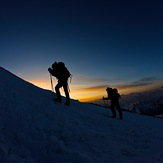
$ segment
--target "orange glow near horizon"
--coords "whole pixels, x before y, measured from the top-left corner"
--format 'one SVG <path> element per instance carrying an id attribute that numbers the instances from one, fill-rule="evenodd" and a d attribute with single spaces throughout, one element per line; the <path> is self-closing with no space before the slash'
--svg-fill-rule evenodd
<path id="1" fill-rule="evenodd" d="M 42 80 L 38 79 L 31 79 L 27 80 L 27 81 L 41 88 L 51 90 L 51 86 L 49 82 L 50 81 L 48 81 L 44 79 L 45 80 L 40 79 Z"/>
<path id="2" fill-rule="evenodd" d="M 70 90 L 70 97 L 73 99 L 78 100 L 82 102 L 90 101 L 101 98 L 106 95 L 105 89 L 107 88 L 103 87 L 99 87 L 85 88 L 80 88 L 82 86 L 78 85 L 69 84 Z M 44 89 L 51 90 L 51 84 L 49 80 L 35 79 L 31 79 L 27 80 L 27 81 L 39 87 Z M 65 96 L 63 89 L 60 89 L 62 96 Z M 56 84 L 58 83 L 53 81 L 53 86 L 54 88 Z M 79 88 L 81 89 L 76 89 L 77 86 Z"/>
<path id="3" fill-rule="evenodd" d="M 108 86 L 97 86 L 85 88 L 81 88 L 84 86 L 76 85 L 71 83 L 70 85 L 69 83 L 70 91 L 70 97 L 73 99 L 78 100 L 82 102 L 89 102 L 95 100 L 102 99 L 103 96 L 107 97 L 106 88 Z M 118 90 L 120 94 L 127 94 L 137 92 L 141 92 L 146 91 L 151 89 L 155 89 L 161 87 L 162 85 L 162 83 L 156 84 L 152 86 L 151 85 L 141 86 L 131 86 L 133 85 L 128 86 L 122 85 L 123 86 L 118 86 L 116 87 Z M 41 79 L 31 79 L 27 81 L 35 85 L 44 89 L 51 90 L 51 84 L 49 80 Z M 61 91 L 62 96 L 65 96 L 63 89 L 60 89 Z M 57 83 L 57 81 L 53 82 L 53 86 L 54 88 Z M 75 89 L 78 88 L 80 89 Z M 114 88 L 113 86 L 112 88 Z"/>

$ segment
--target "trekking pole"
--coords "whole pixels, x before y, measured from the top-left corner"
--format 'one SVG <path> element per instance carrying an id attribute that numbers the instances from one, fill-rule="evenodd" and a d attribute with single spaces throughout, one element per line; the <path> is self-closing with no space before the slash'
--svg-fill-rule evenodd
<path id="1" fill-rule="evenodd" d="M 108 117 L 110 117 L 107 106 L 106 107 L 106 103 L 104 99 L 103 102 L 104 100 L 104 105 L 106 109 L 106 113 Z"/>
<path id="2" fill-rule="evenodd" d="M 52 94 L 54 94 L 54 90 L 52 78 L 52 75 L 50 74 L 51 87 Z"/>

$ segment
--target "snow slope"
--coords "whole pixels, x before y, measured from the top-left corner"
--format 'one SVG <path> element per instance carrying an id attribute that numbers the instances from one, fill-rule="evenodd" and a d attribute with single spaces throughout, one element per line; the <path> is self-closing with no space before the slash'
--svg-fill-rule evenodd
<path id="1" fill-rule="evenodd" d="M 110 110 L 96 106 L 71 100 L 71 106 L 69 107 L 62 104 L 55 104 L 52 100 L 53 96 L 51 92 L 37 87 L 19 78 L 0 67 L 0 163 L 93 163 L 97 162 L 104 163 L 124 163 L 128 162 L 135 163 L 163 163 L 163 120 L 160 118 L 149 117 L 125 112 L 123 120 L 109 118 L 107 114 L 111 115 Z"/>

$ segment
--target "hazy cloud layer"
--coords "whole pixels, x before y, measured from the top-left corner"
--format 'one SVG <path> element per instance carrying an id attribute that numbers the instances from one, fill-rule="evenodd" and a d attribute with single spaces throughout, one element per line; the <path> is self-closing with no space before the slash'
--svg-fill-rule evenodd
<path id="1" fill-rule="evenodd" d="M 136 81 L 131 82 L 127 84 L 119 85 L 118 87 L 122 89 L 129 88 L 133 88 L 145 86 L 153 84 L 156 80 L 157 82 L 157 78 L 155 77 L 144 77 L 146 78 L 142 78 Z"/>
<path id="2" fill-rule="evenodd" d="M 156 77 L 144 77 L 146 78 L 142 78 L 136 81 L 131 82 L 126 84 L 122 84 L 121 86 L 121 84 L 117 85 L 108 85 L 110 84 L 106 85 L 98 85 L 90 87 L 82 88 L 81 91 L 96 91 L 94 90 L 98 91 L 105 90 L 107 86 L 108 87 L 109 86 L 115 88 L 121 89 L 125 89 L 128 88 L 126 89 L 132 88 L 132 89 L 137 87 L 141 87 L 153 84 L 154 82 L 158 80 Z"/>

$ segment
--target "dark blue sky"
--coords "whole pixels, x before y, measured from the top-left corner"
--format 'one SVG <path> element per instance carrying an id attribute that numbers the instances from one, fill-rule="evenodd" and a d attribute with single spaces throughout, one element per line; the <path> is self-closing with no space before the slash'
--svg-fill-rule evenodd
<path id="1" fill-rule="evenodd" d="M 70 70 L 74 77 L 71 86 L 73 98 L 81 98 L 101 95 L 101 93 L 105 93 L 105 87 L 109 85 L 115 87 L 119 88 L 121 93 L 127 93 L 152 88 L 157 84 L 161 83 L 163 78 L 162 72 L 163 68 L 162 59 L 163 61 L 163 9 L 163 1 L 159 0 L 132 0 L 117 0 L 111 1 L 101 0 L 97 1 L 90 0 L 84 1 L 40 0 L 38 1 L 34 0 L 30 1 L 23 0 L 21 1 L 1 0 L 0 9 L 0 65 L 27 80 L 37 85 L 45 88 L 49 88 L 49 78 L 47 68 L 55 61 L 64 61 L 66 65 Z"/>

